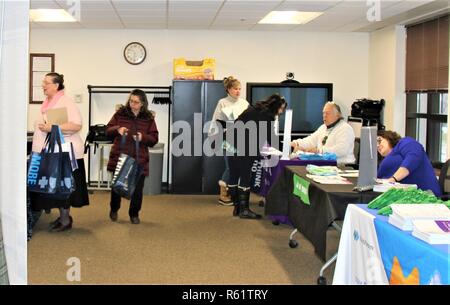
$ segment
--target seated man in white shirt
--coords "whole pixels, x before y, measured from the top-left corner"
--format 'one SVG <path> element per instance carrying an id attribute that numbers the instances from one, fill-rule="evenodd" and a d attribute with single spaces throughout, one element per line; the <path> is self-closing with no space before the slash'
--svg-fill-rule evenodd
<path id="1" fill-rule="evenodd" d="M 340 108 L 338 105 L 333 102 L 327 102 L 323 109 L 323 120 L 324 124 L 319 127 L 313 134 L 303 139 L 298 139 L 291 142 L 291 146 L 294 148 L 294 152 L 299 150 L 316 153 L 335 153 L 337 157 L 337 163 L 355 163 L 355 158 L 353 153 L 355 137 L 353 129 L 348 123 L 343 120 Z"/>

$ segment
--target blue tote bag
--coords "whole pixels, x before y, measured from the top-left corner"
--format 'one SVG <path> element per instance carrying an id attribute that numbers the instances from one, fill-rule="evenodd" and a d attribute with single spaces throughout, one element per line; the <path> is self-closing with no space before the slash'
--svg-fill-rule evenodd
<path id="1" fill-rule="evenodd" d="M 28 191 L 32 192 L 41 193 L 41 195 L 50 198 L 60 200 L 65 200 L 69 198 L 71 194 L 75 189 L 75 182 L 72 173 L 72 166 L 69 152 L 64 152 L 62 148 L 62 142 L 60 129 L 57 125 L 53 125 L 51 131 L 47 136 L 44 147 L 40 153 L 32 152 L 28 169 L 27 180 Z"/>
<path id="2" fill-rule="evenodd" d="M 142 166 L 138 164 L 139 148 L 139 141 L 135 141 L 135 158 L 132 158 L 131 156 L 121 153 L 118 160 L 112 180 L 112 190 L 117 194 L 127 199 L 131 199 L 136 187 L 139 178 L 143 171 Z M 120 150 L 122 151 L 126 140 L 126 136 L 124 135 L 121 140 Z"/>

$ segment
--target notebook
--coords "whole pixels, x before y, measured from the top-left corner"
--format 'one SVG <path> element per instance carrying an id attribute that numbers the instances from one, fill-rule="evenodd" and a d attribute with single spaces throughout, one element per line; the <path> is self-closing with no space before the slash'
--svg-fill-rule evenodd
<path id="1" fill-rule="evenodd" d="M 414 236 L 430 244 L 445 244 L 450 245 L 450 220 L 414 220 L 413 223 L 414 228 L 412 234 Z"/>
<path id="2" fill-rule="evenodd" d="M 51 124 L 52 125 L 60 125 L 68 122 L 68 117 L 67 110 L 66 106 L 61 108 L 56 108 L 48 110 L 46 114 L 47 118 L 47 123 Z"/>
<path id="3" fill-rule="evenodd" d="M 389 217 L 388 222 L 402 230 L 409 231 L 413 230 L 413 221 L 418 220 L 428 220 L 445 219 L 450 220 L 450 209 L 443 204 L 391 204 L 392 213 Z"/>

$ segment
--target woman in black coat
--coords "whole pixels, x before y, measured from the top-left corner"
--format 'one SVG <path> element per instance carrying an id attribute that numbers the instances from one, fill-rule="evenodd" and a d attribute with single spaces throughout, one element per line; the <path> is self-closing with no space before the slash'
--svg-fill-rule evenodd
<path id="1" fill-rule="evenodd" d="M 254 162 L 260 156 L 260 151 L 264 144 L 271 144 L 271 140 L 275 138 L 274 129 L 274 119 L 286 109 L 286 100 L 278 94 L 274 94 L 264 101 L 259 102 L 255 105 L 251 106 L 238 117 L 232 126 L 227 126 L 226 139 L 227 154 L 229 154 L 230 177 L 229 190 L 234 205 L 233 216 L 238 216 L 244 219 L 258 219 L 262 217 L 249 209 L 249 205 L 251 174 L 251 168 Z"/>

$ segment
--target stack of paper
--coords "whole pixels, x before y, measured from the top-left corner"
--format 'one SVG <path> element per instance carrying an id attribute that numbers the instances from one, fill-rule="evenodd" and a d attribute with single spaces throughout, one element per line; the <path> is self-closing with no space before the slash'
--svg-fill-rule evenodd
<path id="1" fill-rule="evenodd" d="M 443 244 L 450 245 L 450 220 L 445 220 L 439 219 L 441 220 L 414 220 L 413 223 L 414 228 L 412 234 L 414 236 L 430 244 Z"/>
<path id="2" fill-rule="evenodd" d="M 359 170 L 342 170 L 340 168 L 338 172 L 341 177 L 353 177 L 357 178 L 359 175 Z"/>
<path id="3" fill-rule="evenodd" d="M 413 230 L 413 221 L 418 220 L 427 220 L 446 219 L 450 220 L 450 209 L 443 204 L 393 204 L 389 206 L 392 208 L 392 213 L 389 217 L 389 223 L 403 230 L 408 231 Z"/>
<path id="4" fill-rule="evenodd" d="M 272 155 L 276 155 L 281 156 L 283 153 L 277 149 L 272 147 L 266 147 L 268 146 L 261 148 L 261 155 L 265 156 Z"/>
<path id="5" fill-rule="evenodd" d="M 387 179 L 386 181 L 382 181 L 379 179 L 377 179 L 377 183 L 374 185 L 373 190 L 375 192 L 385 192 L 392 188 L 404 188 L 404 189 L 408 188 L 412 188 L 417 189 L 417 185 L 415 184 L 409 184 L 395 183 L 387 182 Z"/>
<path id="6" fill-rule="evenodd" d="M 343 177 L 337 175 L 331 176 L 325 176 L 308 174 L 305 176 L 307 177 L 318 183 L 323 184 L 352 184 L 352 182 Z"/>
<path id="7" fill-rule="evenodd" d="M 307 172 L 310 174 L 320 176 L 336 176 L 338 172 L 338 168 L 335 166 L 319 166 L 311 164 L 308 164 L 306 167 Z"/>

